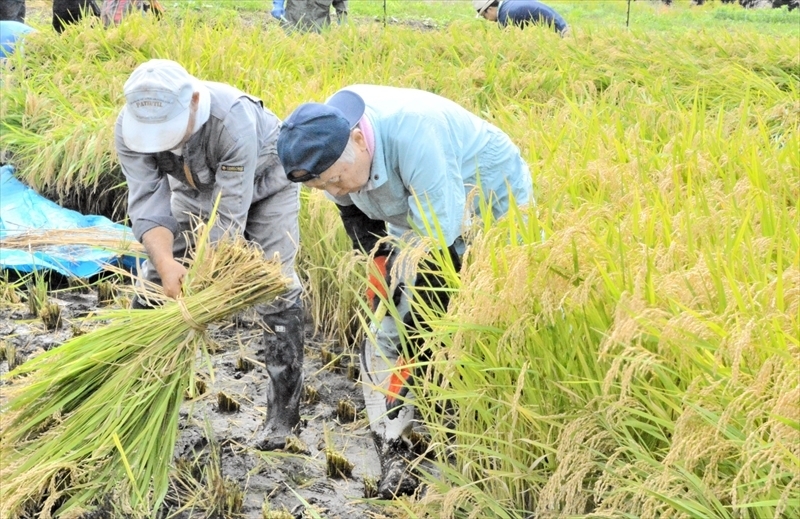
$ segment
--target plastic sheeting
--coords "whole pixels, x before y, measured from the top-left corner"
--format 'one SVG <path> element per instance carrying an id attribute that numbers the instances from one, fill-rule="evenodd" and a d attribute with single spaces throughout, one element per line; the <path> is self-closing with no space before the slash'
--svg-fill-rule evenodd
<path id="1" fill-rule="evenodd" d="M 13 176 L 14 167 L 8 165 L 0 167 L 0 268 L 24 273 L 51 270 L 66 276 L 88 278 L 102 271 L 105 264 L 121 265 L 127 268 L 135 266 L 135 256 L 121 256 L 109 251 L 87 245 L 52 245 L 30 250 L 19 250 L 2 246 L 5 238 L 22 234 L 63 229 L 91 228 L 101 230 L 107 228 L 111 237 L 123 236 L 130 241 L 134 241 L 131 229 L 101 216 L 83 214 L 62 207 L 48 200 L 23 184 Z"/>

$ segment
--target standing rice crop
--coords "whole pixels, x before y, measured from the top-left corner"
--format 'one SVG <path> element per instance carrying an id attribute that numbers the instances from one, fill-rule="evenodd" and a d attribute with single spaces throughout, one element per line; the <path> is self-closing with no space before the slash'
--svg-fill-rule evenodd
<path id="1" fill-rule="evenodd" d="M 297 269 L 302 273 L 306 288 L 306 303 L 315 326 L 315 330 L 319 335 L 333 340 L 344 347 L 360 342 L 361 337 L 357 298 L 363 293 L 365 282 L 363 274 L 358 274 L 366 256 L 353 250 L 351 242 L 344 230 L 336 207 L 321 192 L 303 189 L 301 193 L 302 207 L 300 218 L 302 233 Z"/>

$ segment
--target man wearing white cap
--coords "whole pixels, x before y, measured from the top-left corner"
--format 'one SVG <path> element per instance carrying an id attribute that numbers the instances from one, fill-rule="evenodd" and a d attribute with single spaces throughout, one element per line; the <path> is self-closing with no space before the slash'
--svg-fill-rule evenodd
<path id="1" fill-rule="evenodd" d="M 536 0 L 473 0 L 473 5 L 479 16 L 491 21 L 496 21 L 502 27 L 509 25 L 524 27 L 528 25 L 542 25 L 551 27 L 563 37 L 568 31 L 568 26 L 564 19 L 552 8 Z"/>
<path id="2" fill-rule="evenodd" d="M 298 240 L 299 187 L 287 179 L 277 155 L 276 146 L 280 120 L 256 98 L 228 85 L 197 80 L 175 61 L 153 59 L 137 67 L 123 86 L 126 103 L 116 122 L 116 148 L 129 190 L 128 209 L 134 235 L 146 248 L 149 257 L 141 269 L 144 279 L 160 284 L 168 297 L 178 298 L 186 269 L 182 261 L 191 237 L 192 217 L 207 218 L 217 197 L 221 195 L 216 223 L 210 234 L 213 241 L 228 233 L 242 233 L 247 239 L 259 244 L 268 258 L 278 254 L 286 275 L 294 281 L 287 292 L 272 304 L 256 307 L 267 327 L 264 337 L 266 366 L 268 374 L 266 423 L 256 440 L 256 447 L 263 450 L 281 449 L 299 424 L 299 401 L 303 385 L 304 315 L 300 297 L 301 285 L 294 269 Z M 134 300 L 134 308 L 151 307 L 145 296 Z"/>

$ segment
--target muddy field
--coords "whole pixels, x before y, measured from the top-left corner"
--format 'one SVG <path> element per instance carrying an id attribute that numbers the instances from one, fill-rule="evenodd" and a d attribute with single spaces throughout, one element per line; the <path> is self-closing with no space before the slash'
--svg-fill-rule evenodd
<path id="1" fill-rule="evenodd" d="M 213 375 L 206 370 L 198 372 L 206 384 L 205 393 L 193 402 L 185 402 L 181 411 L 180 432 L 175 451 L 175 461 L 183 477 L 175 480 L 164 516 L 174 515 L 182 506 L 194 506 L 194 510 L 179 513 L 176 517 L 208 517 L 213 499 L 242 499 L 241 514 L 231 517 L 262 518 L 264 508 L 290 513 L 274 517 L 297 518 L 373 518 L 388 517 L 375 504 L 365 499 L 365 484 L 369 488 L 380 475 L 380 468 L 364 416 L 361 391 L 353 380 L 357 373 L 349 366 L 351 356 L 337 354 L 332 345 L 319 342 L 307 334 L 304 370 L 306 387 L 301 413 L 306 423 L 299 436 L 301 443 L 290 452 L 263 453 L 249 448 L 252 438 L 264 420 L 266 372 L 263 368 L 261 334 L 258 317 L 253 313 L 238 316 L 234 321 L 221 323 L 207 331 L 214 344 L 211 356 Z M 15 350 L 18 362 L 65 343 L 76 333 L 89 331 L 83 317 L 100 310 L 97 291 L 89 289 L 50 292 L 50 299 L 58 304 L 62 312 L 62 325 L 55 331 L 47 332 L 41 319 L 33 317 L 24 303 L 0 306 L 0 340 Z M 332 448 L 354 465 L 349 477 L 328 477 L 325 450 Z M 233 400 L 239 410 L 231 410 L 220 404 L 220 392 Z M 340 404 L 343 410 L 354 410 L 355 420 L 338 410 Z M 8 359 L 0 363 L 0 372 L 8 372 Z M 113 305 L 127 304 L 123 298 Z"/>

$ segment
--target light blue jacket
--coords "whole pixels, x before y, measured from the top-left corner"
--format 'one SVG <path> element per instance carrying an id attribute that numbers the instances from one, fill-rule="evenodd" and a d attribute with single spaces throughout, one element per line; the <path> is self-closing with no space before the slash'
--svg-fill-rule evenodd
<path id="1" fill-rule="evenodd" d="M 478 183 L 496 218 L 508 212 L 510 194 L 519 206 L 534 202 L 531 174 L 518 149 L 502 131 L 450 100 L 421 90 L 369 85 L 353 85 L 345 88 L 360 95 L 366 103 L 365 114 L 372 126 L 376 138 L 369 183 L 360 191 L 339 197 L 329 196 L 339 205 L 348 206 L 354 204 L 371 219 L 387 221 L 389 233 L 397 237 L 412 229 L 422 233 L 436 221 L 442 230 L 443 238 L 449 247 L 462 233 L 462 226 L 473 213 L 479 214 L 479 197 L 468 198 Z"/>

